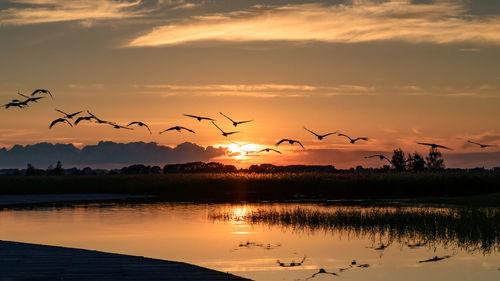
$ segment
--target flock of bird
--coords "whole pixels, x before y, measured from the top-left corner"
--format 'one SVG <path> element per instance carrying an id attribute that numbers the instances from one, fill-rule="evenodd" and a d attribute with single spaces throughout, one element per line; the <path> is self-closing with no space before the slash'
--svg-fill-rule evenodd
<path id="1" fill-rule="evenodd" d="M 133 121 L 126 125 L 120 125 L 114 122 L 101 119 L 86 109 L 87 116 L 75 117 L 84 111 L 68 113 L 58 109 L 54 109 L 63 115 L 63 116 L 52 121 L 49 126 L 49 130 L 58 124 L 66 124 L 72 127 L 77 125 L 83 121 L 93 122 L 100 124 L 108 125 L 116 129 L 120 129 L 133 130 L 132 126 L 137 126 L 146 128 L 151 135 L 152 133 L 150 128 L 146 123 L 139 121 Z M 9 103 L 2 105 L 7 109 L 11 107 L 16 107 L 22 109 L 28 107 L 30 103 L 35 103 L 39 100 L 49 96 L 53 99 L 54 97 L 50 91 L 46 89 L 35 89 L 29 96 L 18 92 L 18 95 L 23 97 L 26 100 L 12 99 Z M 320 141 L 329 136 L 337 134 L 337 136 L 346 138 L 350 144 L 354 144 L 359 141 L 368 141 L 368 137 L 359 137 L 353 138 L 346 134 L 337 131 L 324 134 L 319 134 L 305 127 L 303 128 L 313 135 Z M 222 136 L 228 137 L 234 134 L 241 133 L 240 131 L 225 131 L 216 124 L 216 120 L 212 118 L 190 114 L 184 114 L 184 116 L 198 120 L 200 122 L 204 120 L 209 121 L 213 124 L 215 128 L 219 130 Z M 177 125 L 158 132 L 161 134 L 171 131 L 175 131 L 179 132 L 186 131 L 195 134 L 194 130 L 181 126 Z M 305 150 L 304 146 L 301 141 L 294 139 L 284 138 L 275 143 L 276 148 L 283 143 L 287 143 L 291 145 L 297 144 Z M 218 113 L 231 122 L 234 127 L 254 121 L 253 119 L 238 121 L 234 120 L 222 112 Z M 281 152 L 273 148 L 265 148 L 258 151 L 246 151 L 246 155 L 256 154 L 264 152 L 273 152 L 281 154 Z M 441 148 L 451 150 L 451 148 L 440 144 L 419 142 L 418 144 L 431 147 L 436 149 Z M 378 157 L 381 161 L 385 160 L 394 166 L 393 162 L 385 156 L 380 154 L 374 154 L 376 155 L 366 156 L 367 159 Z M 481 148 L 495 147 L 498 145 L 482 144 L 468 140 L 469 143 L 479 146 Z M 422 159 L 409 158 L 406 162 L 414 161 L 417 162 L 422 162 L 427 165 L 427 163 Z M 73 123 L 69 122 L 75 118 Z"/>

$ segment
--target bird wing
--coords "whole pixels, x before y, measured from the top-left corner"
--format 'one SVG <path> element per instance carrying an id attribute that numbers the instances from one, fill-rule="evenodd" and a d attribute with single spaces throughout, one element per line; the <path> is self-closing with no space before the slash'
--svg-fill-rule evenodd
<path id="1" fill-rule="evenodd" d="M 213 121 L 214 121 L 216 120 L 211 118 L 205 117 L 199 117 L 202 119 Z"/>
<path id="2" fill-rule="evenodd" d="M 55 111 L 59 112 L 67 116 L 68 114 L 58 109 L 55 109 Z"/>
<path id="3" fill-rule="evenodd" d="M 325 134 L 320 137 L 323 137 L 324 139 L 324 137 L 334 134 L 338 133 L 336 132 L 330 132 L 332 133 Z"/>
<path id="4" fill-rule="evenodd" d="M 270 148 L 270 150 L 274 151 L 280 154 L 283 154 L 281 152 L 275 149 Z"/>
<path id="5" fill-rule="evenodd" d="M 81 113 L 82 112 L 84 111 L 78 111 L 80 112 L 76 112 L 69 115 L 70 116 L 72 117 Z"/>
<path id="6" fill-rule="evenodd" d="M 365 137 L 359 137 L 355 139 L 352 141 L 363 140 L 367 141 L 369 139 Z"/>
<path id="7" fill-rule="evenodd" d="M 62 119 L 72 127 L 74 126 L 66 119 Z"/>
<path id="8" fill-rule="evenodd" d="M 132 125 L 135 124 L 139 124 L 139 122 L 135 121 L 130 123 L 127 125 L 127 127 Z"/>
<path id="9" fill-rule="evenodd" d="M 220 114 L 232 122 L 236 122 L 230 118 L 222 113 L 223 112 L 219 112 Z"/>
<path id="10" fill-rule="evenodd" d="M 305 148 L 300 141 L 294 141 L 297 142 L 304 150 Z"/>
<path id="11" fill-rule="evenodd" d="M 376 157 L 380 157 L 382 155 L 373 155 L 369 156 L 363 157 L 367 159 Z"/>
<path id="12" fill-rule="evenodd" d="M 232 132 L 228 132 L 224 134 L 229 135 L 236 133 L 241 133 L 238 131 L 234 131 Z"/>
<path id="13" fill-rule="evenodd" d="M 80 117 L 76 119 L 74 123 L 76 126 L 80 121 L 84 120 L 88 120 L 87 117 Z"/>
<path id="14" fill-rule="evenodd" d="M 349 139 L 349 140 L 353 140 L 347 135 L 342 133 L 339 133 L 338 136 L 343 136 Z"/>
<path id="15" fill-rule="evenodd" d="M 151 135 L 152 133 L 148 125 L 143 123 L 146 128 L 147 128 L 150 133 Z"/>
<path id="16" fill-rule="evenodd" d="M 313 134 L 318 137 L 321 137 L 319 135 L 312 131 L 308 129 L 304 126 L 303 128 L 307 131 Z"/>
<path id="17" fill-rule="evenodd" d="M 64 122 L 62 121 L 66 119 L 58 118 L 60 119 L 57 119 L 51 122 L 50 127 L 49 125 L 49 129 L 52 128 L 55 124 L 59 122 Z"/>
<path id="18" fill-rule="evenodd" d="M 213 120 L 212 123 L 216 128 L 218 128 L 222 133 L 226 133 L 217 125 L 216 124 Z"/>
<path id="19" fill-rule="evenodd" d="M 195 118 L 199 118 L 201 117 L 193 115 L 187 114 L 185 114 L 183 115 L 188 117 Z"/>
<path id="20" fill-rule="evenodd" d="M 186 130 L 190 132 L 194 133 L 196 132 L 192 130 L 184 127 L 179 127 L 182 129 Z"/>
<path id="21" fill-rule="evenodd" d="M 29 97 L 23 94 L 18 92 L 18 95 L 20 95 L 24 97 L 29 99 Z"/>
<path id="22" fill-rule="evenodd" d="M 468 140 L 469 143 L 475 144 L 481 146 L 482 144 Z"/>
<path id="23" fill-rule="evenodd" d="M 251 120 L 239 121 L 235 123 L 240 124 L 251 122 L 254 121 L 253 119 Z"/>
<path id="24" fill-rule="evenodd" d="M 441 145 L 437 145 L 437 144 L 434 146 L 446 149 L 451 150 L 451 148 Z"/>
<path id="25" fill-rule="evenodd" d="M 274 145 L 279 146 L 282 142 L 289 141 L 288 139 L 287 139 L 283 139 L 279 141 Z"/>

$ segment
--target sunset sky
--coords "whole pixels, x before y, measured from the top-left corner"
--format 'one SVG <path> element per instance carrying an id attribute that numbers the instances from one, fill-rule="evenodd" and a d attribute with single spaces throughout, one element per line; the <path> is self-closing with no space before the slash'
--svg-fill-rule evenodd
<path id="1" fill-rule="evenodd" d="M 4 104 L 17 97 L 17 91 L 28 94 L 35 88 L 49 88 L 56 97 L 44 99 L 26 109 L 0 109 L 0 147 L 41 142 L 72 143 L 78 146 L 94 144 L 101 140 L 120 142 L 146 141 L 172 146 L 186 141 L 205 146 L 232 145 L 231 151 L 253 150 L 273 146 L 281 137 L 301 140 L 308 150 L 286 144 L 279 147 L 283 155 L 266 155 L 235 158 L 236 154 L 218 160 L 245 166 L 250 163 L 303 164 L 332 164 L 339 168 L 358 165 L 378 167 L 383 164 L 377 159 L 365 160 L 363 156 L 376 152 L 388 153 L 399 147 L 408 152 L 427 152 L 428 148 L 415 144 L 419 142 L 432 142 L 450 146 L 454 150 L 444 153 L 450 167 L 500 166 L 500 148 L 481 149 L 467 144 L 467 140 L 500 145 L 500 0 L 353 0 L 339 1 L 141 0 L 120 1 L 106 0 L 5 0 L 0 2 L 0 103 Z M 59 124 L 49 131 L 48 124 L 60 116 L 55 107 L 69 113 L 87 109 L 103 119 L 127 125 L 130 121 L 142 121 L 150 125 L 153 135 L 141 128 L 131 131 L 83 122 L 74 128 Z M 231 144 L 212 124 L 183 117 L 184 113 L 216 118 L 219 126 L 228 131 L 235 129 L 219 112 L 221 111 L 237 120 L 256 120 L 235 128 L 241 132 L 230 138 L 236 142 L 250 144 L 241 148 Z M 320 142 L 302 126 L 321 133 L 337 131 L 356 137 L 369 137 L 369 141 L 349 145 L 344 137 L 331 136 Z M 192 128 L 197 134 L 171 132 L 159 135 L 159 131 L 176 125 Z"/>

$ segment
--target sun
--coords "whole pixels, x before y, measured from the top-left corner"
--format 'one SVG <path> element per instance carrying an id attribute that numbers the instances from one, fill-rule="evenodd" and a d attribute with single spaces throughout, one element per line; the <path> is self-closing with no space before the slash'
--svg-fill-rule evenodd
<path id="1" fill-rule="evenodd" d="M 260 146 L 256 144 L 248 143 L 245 143 L 241 144 L 237 144 L 225 145 L 226 148 L 227 146 L 228 152 L 228 156 L 233 158 L 236 159 L 248 159 L 249 157 L 252 153 L 260 150 Z"/>

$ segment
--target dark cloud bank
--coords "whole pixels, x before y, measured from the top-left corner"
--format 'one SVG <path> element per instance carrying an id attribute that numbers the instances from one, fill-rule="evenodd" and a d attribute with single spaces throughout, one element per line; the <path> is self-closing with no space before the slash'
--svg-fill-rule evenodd
<path id="1" fill-rule="evenodd" d="M 36 167 L 45 167 L 50 165 L 54 165 L 57 161 L 61 161 L 64 166 L 96 166 L 109 167 L 136 164 L 162 164 L 181 163 L 197 161 L 208 161 L 212 158 L 226 154 L 226 148 L 203 147 L 192 143 L 185 142 L 173 148 L 155 143 L 136 142 L 130 143 L 118 143 L 107 141 L 102 141 L 95 145 L 88 145 L 80 149 L 71 144 L 53 144 L 44 142 L 32 145 L 15 145 L 9 150 L 5 148 L 0 149 L 0 168 L 17 168 L 26 167 L 27 163 L 30 163 Z"/>

